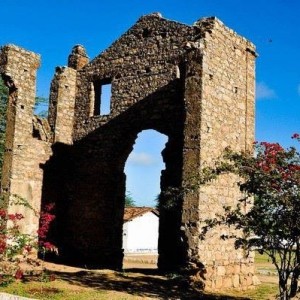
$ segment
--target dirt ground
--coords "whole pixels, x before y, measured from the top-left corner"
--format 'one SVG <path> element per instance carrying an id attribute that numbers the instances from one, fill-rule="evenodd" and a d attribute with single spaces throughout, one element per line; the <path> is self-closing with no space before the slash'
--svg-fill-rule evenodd
<path id="1" fill-rule="evenodd" d="M 159 274 L 157 270 L 156 259 L 155 257 L 142 257 L 131 257 L 124 260 L 122 272 L 117 272 L 110 270 L 87 270 L 68 266 L 49 263 L 45 263 L 46 269 L 52 272 L 56 275 L 56 278 L 80 287 L 83 288 L 93 288 L 98 290 L 102 290 L 120 292 L 134 296 L 134 299 L 168 299 L 172 300 L 187 299 L 202 299 L 202 294 L 199 293 L 192 290 L 187 286 L 181 286 L 181 283 L 175 279 L 173 280 Z"/>
<path id="2" fill-rule="evenodd" d="M 157 260 L 158 256 L 157 255 L 145 254 L 147 255 L 140 254 L 136 254 L 138 255 L 128 255 L 124 257 L 123 264 L 123 269 L 125 273 L 127 270 L 138 269 L 143 269 L 141 270 L 148 269 L 153 270 L 157 269 Z M 67 272 L 72 273 L 82 271 L 87 271 L 86 269 L 80 268 L 63 265 L 47 262 L 43 262 L 44 267 L 50 271 L 57 272 Z M 96 271 L 101 273 L 101 270 Z"/>
<path id="3" fill-rule="evenodd" d="M 267 299 L 274 299 L 277 291 L 277 278 L 274 272 L 274 268 L 270 262 L 262 259 L 257 265 L 258 273 L 258 277 L 263 284 L 256 289 L 247 290 L 247 291 L 228 290 L 217 293 L 202 292 L 191 288 L 189 284 L 178 274 L 159 274 L 157 267 L 157 256 L 153 255 L 127 255 L 124 259 L 123 265 L 124 269 L 120 271 L 104 270 L 92 270 L 45 262 L 41 262 L 40 268 L 44 268 L 50 272 L 44 272 L 45 275 L 55 279 L 54 281 L 45 281 L 39 276 L 35 281 L 32 277 L 27 281 L 26 279 L 20 282 L 16 282 L 2 290 L 11 294 L 20 295 L 31 298 L 47 300 L 91 300 L 129 300 L 152 299 L 174 300 L 217 299 L 221 300 L 230 299 L 254 299 L 258 300 Z"/>
<path id="4" fill-rule="evenodd" d="M 123 272 L 117 272 L 110 270 L 89 270 L 62 265 L 47 263 L 44 265 L 47 269 L 55 274 L 57 278 L 83 289 L 88 288 L 92 288 L 99 290 L 113 291 L 117 293 L 126 293 L 135 297 L 133 299 L 168 299 L 172 300 L 187 299 L 250 299 L 248 298 L 233 297 L 227 296 L 225 297 L 212 295 L 208 296 L 190 289 L 187 285 L 183 284 L 180 280 L 176 280 L 176 276 L 172 278 L 160 275 L 157 270 L 157 256 L 149 255 L 131 255 L 125 257 L 123 265 L 124 269 Z M 258 274 L 259 279 L 263 283 L 277 284 L 277 276 Z"/>

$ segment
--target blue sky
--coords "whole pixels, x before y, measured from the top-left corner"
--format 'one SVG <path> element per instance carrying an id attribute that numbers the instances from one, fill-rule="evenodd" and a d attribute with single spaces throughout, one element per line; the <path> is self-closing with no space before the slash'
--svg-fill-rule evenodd
<path id="1" fill-rule="evenodd" d="M 300 41 L 300 0 L 254 0 L 250 1 L 234 0 L 133 0 L 129 1 L 69 0 L 0 0 L 0 45 L 12 43 L 41 54 L 42 58 L 42 64 L 38 74 L 37 90 L 39 96 L 48 96 L 50 83 L 55 67 L 59 65 L 66 65 L 68 56 L 74 44 L 81 44 L 85 46 L 89 56 L 93 58 L 106 48 L 123 33 L 135 23 L 140 16 L 154 12 L 161 12 L 163 17 L 191 25 L 197 20 L 206 16 L 216 16 L 235 31 L 249 39 L 256 45 L 258 54 L 256 69 L 257 93 L 256 116 L 256 139 L 260 141 L 277 141 L 286 146 L 294 144 L 289 137 L 295 132 L 300 132 L 300 61 L 299 57 Z M 159 192 L 159 178 L 160 170 L 164 167 L 159 154 L 163 148 L 166 141 L 163 136 L 159 136 L 151 131 L 148 135 L 144 133 L 138 140 L 135 148 L 126 165 L 126 171 L 128 179 L 128 188 L 131 192 L 138 205 L 147 205 L 154 204 L 153 200 Z"/>

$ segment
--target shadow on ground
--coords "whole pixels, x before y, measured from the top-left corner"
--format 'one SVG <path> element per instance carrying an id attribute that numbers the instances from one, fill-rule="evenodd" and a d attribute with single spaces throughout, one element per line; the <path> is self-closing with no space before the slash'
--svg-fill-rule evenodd
<path id="1" fill-rule="evenodd" d="M 246 298 L 227 296 L 219 296 L 211 294 L 206 294 L 193 290 L 185 283 L 175 277 L 174 278 L 159 275 L 157 270 L 149 269 L 128 269 L 124 272 L 104 271 L 81 271 L 73 273 L 67 272 L 55 272 L 57 278 L 65 281 L 71 284 L 92 288 L 99 290 L 110 290 L 124 292 L 135 296 L 152 298 L 157 299 L 181 300 L 188 299 L 219 299 L 223 300 L 228 299 L 250 299 Z"/>

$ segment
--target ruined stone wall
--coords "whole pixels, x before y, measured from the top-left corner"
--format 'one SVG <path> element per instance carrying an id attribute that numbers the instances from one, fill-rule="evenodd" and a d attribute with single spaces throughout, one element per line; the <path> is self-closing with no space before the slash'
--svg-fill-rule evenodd
<path id="1" fill-rule="evenodd" d="M 158 14 L 153 14 L 141 18 L 136 24 L 100 55 L 93 60 L 79 72 L 77 84 L 78 92 L 76 98 L 75 113 L 74 136 L 74 140 L 78 139 L 112 119 L 149 95 L 158 91 L 168 84 L 172 81 L 180 77 L 180 66 L 184 60 L 185 48 L 185 44 L 190 40 L 194 40 L 197 36 L 199 29 L 164 19 Z M 93 115 L 94 99 L 94 85 L 104 80 L 109 80 L 112 84 L 111 111 L 109 115 Z"/>
<path id="2" fill-rule="evenodd" d="M 53 142 L 59 142 L 69 144 L 73 144 L 73 126 L 74 112 L 76 89 L 76 80 L 77 72 L 75 69 L 67 67 L 57 67 L 55 75 L 52 81 L 51 88 L 49 114 L 49 123 L 53 136 Z"/>
<path id="3" fill-rule="evenodd" d="M 21 223 L 21 231 L 36 235 L 36 231 L 38 227 L 38 218 L 32 210 L 27 209 L 23 206 L 19 206 L 12 205 L 14 196 L 23 197 L 39 213 L 41 202 L 43 172 L 41 166 L 49 157 L 51 152 L 50 145 L 47 141 L 40 139 L 47 139 L 45 134 L 40 135 L 39 132 L 43 125 L 35 119 L 35 129 L 33 125 L 33 110 L 35 102 L 36 71 L 39 66 L 40 59 L 38 55 L 20 48 L 12 45 L 9 45 L 1 48 L 0 53 L 0 72 L 6 84 L 9 88 L 9 98 L 7 112 L 7 126 L 5 146 L 4 162 L 2 175 L 1 192 L 10 196 L 8 209 L 10 213 L 14 212 L 23 213 L 25 218 Z M 33 137 L 34 131 L 36 138 Z"/>
<path id="4" fill-rule="evenodd" d="M 60 208 L 66 218 L 58 218 L 63 224 L 64 237 L 59 238 L 62 254 L 69 259 L 75 261 L 79 257 L 88 263 L 120 268 L 122 263 L 121 235 L 124 205 L 125 181 L 124 167 L 138 133 L 146 129 L 154 129 L 165 134 L 170 138 L 163 156 L 168 169 L 163 172 L 161 183 L 162 189 L 181 185 L 183 124 L 184 113 L 182 91 L 184 74 L 180 68 L 184 57 L 186 41 L 195 37 L 199 30 L 176 22 L 170 22 L 156 15 L 142 17 L 133 27 L 108 49 L 77 72 L 73 138 L 75 142 L 70 154 L 64 154 L 72 159 L 66 166 L 52 167 L 62 161 L 54 156 L 49 162 L 49 174 L 53 170 L 67 170 L 71 176 L 60 181 L 59 190 L 67 186 L 68 191 L 61 200 L 66 205 Z M 181 217 L 181 208 L 175 212 L 161 214 L 161 258 L 161 265 L 176 268 L 182 257 L 179 232 Z M 111 110 L 109 115 L 95 114 L 94 110 L 96 102 L 97 85 L 108 81 L 112 83 Z M 52 95 L 56 102 L 53 107 L 58 108 L 58 96 L 59 83 L 64 89 L 64 84 L 56 77 L 53 82 Z M 54 113 L 50 112 L 50 123 L 53 128 L 56 113 L 52 109 Z M 82 201 L 84 201 L 84 213 L 82 213 Z M 53 190 L 56 186 L 52 186 L 46 190 Z"/>
<path id="5" fill-rule="evenodd" d="M 181 193 L 182 189 L 193 185 L 193 180 L 199 178 L 202 167 L 213 164 L 227 145 L 237 151 L 250 149 L 254 138 L 254 46 L 214 18 L 203 19 L 191 26 L 163 19 L 159 14 L 152 14 L 141 18 L 138 22 L 105 51 L 89 63 L 83 46 L 74 46 L 68 61 L 68 67 L 58 67 L 51 85 L 49 123 L 36 118 L 32 124 L 32 111 L 35 94 L 35 73 L 38 66 L 38 56 L 14 46 L 1 49 L 0 72 L 9 78 L 10 90 L 10 101 L 8 114 L 7 149 L 2 187 L 4 191 L 19 194 L 28 199 L 37 209 L 43 203 L 55 201 L 57 205 L 57 216 L 53 235 L 63 261 L 75 264 L 118 269 L 122 267 L 122 229 L 126 176 L 123 169 L 139 132 L 151 128 L 168 136 L 168 141 L 162 155 L 166 166 L 161 175 L 161 190 L 159 246 L 159 269 L 176 270 L 193 266 L 206 272 L 204 284 L 206 288 L 215 289 L 230 287 L 245 288 L 254 283 L 253 257 L 246 258 L 242 252 L 234 249 L 233 242 L 220 240 L 220 236 L 225 228 L 209 233 L 206 240 L 201 241 L 199 235 L 205 220 L 222 211 L 222 205 L 235 204 L 240 195 L 236 185 L 237 177 L 223 176 L 210 184 Z M 101 86 L 107 83 L 112 83 L 112 94 L 110 104 L 110 113 L 105 115 L 99 109 Z M 170 188 L 177 192 L 175 204 L 169 208 L 166 193 Z M 26 216 L 27 226 L 37 228 L 37 221 L 31 216 Z"/>
<path id="6" fill-rule="evenodd" d="M 52 134 L 53 139 L 53 143 L 57 143 L 73 144 L 73 129 L 75 110 L 76 86 L 77 78 L 77 71 L 83 68 L 89 61 L 89 59 L 83 46 L 79 45 L 75 45 L 73 48 L 71 53 L 68 58 L 68 66 L 61 67 L 57 67 L 51 83 L 49 105 L 49 112 L 48 119 Z"/>
<path id="7" fill-rule="evenodd" d="M 254 64 L 255 54 L 254 46 L 249 42 L 224 26 L 218 19 L 203 19 L 195 24 L 206 31 L 198 49 L 193 50 L 202 54 L 202 61 L 193 59 L 188 70 L 194 70 L 194 74 L 201 73 L 201 78 L 187 79 L 187 85 L 193 80 L 192 84 L 187 87 L 187 101 L 195 102 L 201 91 L 201 101 L 196 107 L 201 116 L 195 124 L 197 129 L 193 134 L 197 142 L 194 141 L 198 156 L 193 158 L 198 168 L 213 166 L 214 161 L 220 157 L 225 148 L 229 146 L 236 151 L 251 150 L 254 139 Z M 224 205 L 234 206 L 241 197 L 236 183 L 239 179 L 232 175 L 223 175 L 212 183 L 200 188 L 198 202 L 195 196 L 188 195 L 184 208 L 183 221 L 187 220 L 184 227 L 189 240 L 191 259 L 200 261 L 206 268 L 206 287 L 214 289 L 237 287 L 245 288 L 255 282 L 253 260 L 253 255 L 246 257 L 242 250 L 234 250 L 234 240 L 225 241 L 220 239 L 221 234 L 229 233 L 227 228 L 221 228 L 209 233 L 204 241 L 196 237 L 207 219 L 213 219 L 216 213 L 222 213 Z M 186 174 L 191 177 L 199 172 L 187 164 Z"/>
<path id="8" fill-rule="evenodd" d="M 163 190 L 169 186 L 181 186 L 183 123 L 184 116 L 183 97 L 183 74 L 180 69 L 183 58 L 184 48 L 187 39 L 193 39 L 197 30 L 185 25 L 167 21 L 156 15 L 142 17 L 139 22 L 102 54 L 77 72 L 77 88 L 74 125 L 74 145 L 69 156 L 72 161 L 61 169 L 69 169 L 70 178 L 64 180 L 69 192 L 63 197 L 67 207 L 61 208 L 67 221 L 58 218 L 64 225 L 64 239 L 60 238 L 62 251 L 68 259 L 85 258 L 88 263 L 120 268 L 122 263 L 121 234 L 123 218 L 125 187 L 124 167 L 138 133 L 147 129 L 154 129 L 169 136 L 169 140 L 163 155 L 167 167 L 163 174 L 161 184 Z M 182 258 L 182 251 L 177 251 L 180 243 L 179 231 L 181 218 L 180 208 L 175 212 L 161 214 L 161 257 L 165 257 L 160 264 L 176 267 Z M 95 102 L 95 85 L 108 79 L 112 82 L 111 111 L 109 115 L 93 115 L 93 109 Z M 54 157 L 49 163 L 49 174 L 52 166 L 56 164 Z M 84 201 L 84 215 L 82 211 L 82 201 Z M 54 85 L 59 81 L 53 80 Z"/>

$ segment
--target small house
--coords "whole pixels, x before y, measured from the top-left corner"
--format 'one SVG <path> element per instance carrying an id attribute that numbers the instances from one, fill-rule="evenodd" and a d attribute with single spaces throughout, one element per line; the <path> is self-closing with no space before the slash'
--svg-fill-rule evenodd
<path id="1" fill-rule="evenodd" d="M 158 238 L 159 218 L 159 214 L 157 210 L 151 207 L 126 207 L 124 212 L 123 235 L 123 245 L 124 253 L 157 253 L 158 249 Z"/>

